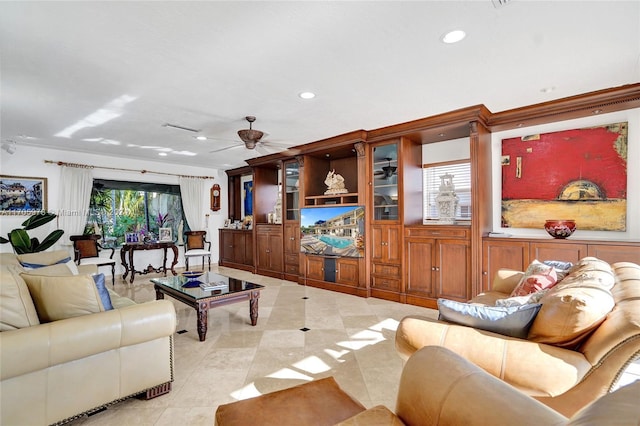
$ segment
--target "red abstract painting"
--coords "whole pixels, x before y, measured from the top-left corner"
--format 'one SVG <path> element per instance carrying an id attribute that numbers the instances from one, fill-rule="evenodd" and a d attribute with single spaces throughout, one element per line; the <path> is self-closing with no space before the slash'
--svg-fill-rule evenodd
<path id="1" fill-rule="evenodd" d="M 590 230 L 625 231 L 626 224 L 628 122 L 512 138 L 502 140 L 502 227 L 535 228 L 541 229 L 546 219 L 574 219 L 577 223 L 577 229 Z"/>

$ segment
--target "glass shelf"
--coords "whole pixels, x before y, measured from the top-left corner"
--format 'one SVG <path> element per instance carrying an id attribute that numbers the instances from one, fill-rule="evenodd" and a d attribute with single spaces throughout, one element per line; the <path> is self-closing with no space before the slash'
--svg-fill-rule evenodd
<path id="1" fill-rule="evenodd" d="M 373 173 L 373 198 L 374 216 L 373 220 L 398 220 L 398 147 L 396 143 L 386 145 L 376 146 L 373 151 L 372 167 Z"/>

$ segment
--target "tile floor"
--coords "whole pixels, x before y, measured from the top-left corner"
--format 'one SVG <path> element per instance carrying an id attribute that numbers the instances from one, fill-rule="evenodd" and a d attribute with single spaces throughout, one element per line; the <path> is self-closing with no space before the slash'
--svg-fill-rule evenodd
<path id="1" fill-rule="evenodd" d="M 368 407 L 382 403 L 393 410 L 402 363 L 394 348 L 394 334 L 399 320 L 408 315 L 416 314 L 437 318 L 437 311 L 373 298 L 362 298 L 300 285 L 291 282 L 212 265 L 212 269 L 240 279 L 244 279 L 264 285 L 259 302 L 258 326 L 250 326 L 248 301 L 215 308 L 209 311 L 209 325 L 206 342 L 199 342 L 196 327 L 196 311 L 169 297 L 175 304 L 178 321 L 177 331 L 187 330 L 175 335 L 175 379 L 171 393 L 148 401 L 131 398 L 94 415 L 76 420 L 70 425 L 213 425 L 215 411 L 218 405 L 289 387 L 322 377 L 333 376 L 344 389 Z M 151 276 L 137 277 L 133 285 L 116 278 L 115 291 L 138 302 L 156 299 L 150 280 Z M 626 384 L 640 378 L 640 361 L 636 361 L 627 371 L 620 384 Z"/>

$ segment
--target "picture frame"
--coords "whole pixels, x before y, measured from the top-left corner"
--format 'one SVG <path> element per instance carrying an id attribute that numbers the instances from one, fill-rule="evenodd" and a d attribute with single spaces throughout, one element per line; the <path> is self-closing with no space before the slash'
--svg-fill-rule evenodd
<path id="1" fill-rule="evenodd" d="M 47 178 L 43 177 L 29 177 L 5 175 L 0 175 L 0 215 L 29 215 L 47 211 Z"/>
<path id="2" fill-rule="evenodd" d="M 224 222 L 224 223 L 223 227 L 225 228 L 229 228 L 231 223 L 231 219 L 226 219 Z"/>
<path id="3" fill-rule="evenodd" d="M 130 232 L 125 234 L 125 242 L 128 243 L 138 243 L 139 241 L 139 237 L 138 233 L 132 232 Z"/>
<path id="4" fill-rule="evenodd" d="M 159 228 L 159 241 L 162 242 L 171 242 L 173 241 L 172 234 L 172 228 Z"/>

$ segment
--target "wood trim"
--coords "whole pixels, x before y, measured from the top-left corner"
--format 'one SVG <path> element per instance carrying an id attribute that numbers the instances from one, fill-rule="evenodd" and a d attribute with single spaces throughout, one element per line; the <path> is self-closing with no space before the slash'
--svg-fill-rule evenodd
<path id="1" fill-rule="evenodd" d="M 491 114 L 487 123 L 492 132 L 507 130 L 519 127 L 525 127 L 607 113 L 640 107 L 640 83 L 627 85 L 596 91 L 551 101 L 513 109 Z"/>

